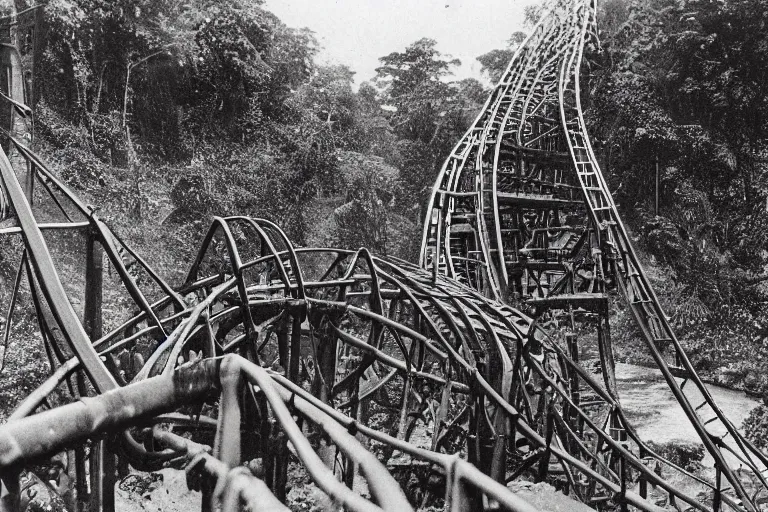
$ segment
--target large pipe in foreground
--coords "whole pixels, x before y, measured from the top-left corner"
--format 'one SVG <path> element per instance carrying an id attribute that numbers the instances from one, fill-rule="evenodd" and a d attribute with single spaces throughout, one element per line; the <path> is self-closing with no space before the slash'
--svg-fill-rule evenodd
<path id="1" fill-rule="evenodd" d="M 93 398 L 82 398 L 76 402 L 49 410 L 8 423 L 0 427 L 0 472 L 23 465 L 28 462 L 52 454 L 76 443 L 83 442 L 94 435 L 123 429 L 141 419 L 167 412 L 202 398 L 218 385 L 219 364 L 217 360 L 206 360 L 183 366 L 171 375 L 155 377 L 124 387 L 112 390 Z"/>

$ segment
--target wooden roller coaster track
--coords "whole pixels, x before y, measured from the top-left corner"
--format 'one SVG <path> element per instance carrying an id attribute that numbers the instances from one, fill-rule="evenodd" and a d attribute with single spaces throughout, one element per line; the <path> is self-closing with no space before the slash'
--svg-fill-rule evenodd
<path id="1" fill-rule="evenodd" d="M 722 473 L 730 485 L 728 493 L 750 509 L 757 505 L 726 460 L 735 457 L 764 488 L 765 457 L 743 438 L 714 402 L 686 356 L 639 262 L 600 169 L 588 138 L 580 98 L 580 72 L 585 46 L 596 45 L 596 1 L 554 1 L 551 13 L 543 18 L 520 48 L 478 118 L 448 158 L 434 187 L 423 236 L 421 264 L 434 272 L 459 280 L 489 296 L 547 317 L 572 314 L 575 309 L 596 313 L 606 390 L 617 400 L 607 318 L 607 292 L 617 287 L 627 302 L 647 342 L 648 349 L 681 408 L 715 462 L 718 481 Z M 698 396 L 700 403 L 691 403 L 689 396 Z M 620 420 L 614 427 L 628 429 Z"/>
<path id="2" fill-rule="evenodd" d="M 84 204 L 19 137 L 14 128 L 31 112 L 12 77 L 7 85 L 6 145 L 0 151 L 3 250 L 18 262 L 1 335 L 7 341 L 24 302 L 33 308 L 52 374 L 20 404 L 0 431 L 0 510 L 115 510 L 115 481 L 132 470 L 185 469 L 189 487 L 199 491 L 200 510 L 285 510 L 290 471 L 303 471 L 336 505 L 353 511 L 406 510 L 438 505 L 452 511 L 496 510 L 535 511 L 505 485 L 519 477 L 546 483 L 597 509 L 759 510 L 766 496 L 765 457 L 744 439 L 718 409 L 682 351 L 635 256 L 589 144 L 579 102 L 579 73 L 584 48 L 594 38 L 595 2 L 559 0 L 520 49 L 479 117 L 449 158 L 436 185 L 425 227 L 421 266 L 371 255 L 368 251 L 294 247 L 279 227 L 264 219 L 216 217 L 183 284 L 171 286 Z M 616 388 L 607 317 L 608 293 L 615 287 L 623 292 L 669 385 L 715 462 L 715 478 L 688 472 L 654 452 L 637 435 L 623 413 Z M 576 320 L 596 329 L 603 371 L 601 380 L 579 363 Z M 62 282 L 56 265 L 63 239 L 83 268 L 80 286 Z M 115 319 L 105 307 L 104 294 L 119 295 L 133 314 Z M 22 62 L 11 54 L 2 62 L 15 77 Z M 686 398 L 693 387 L 705 403 L 694 407 Z M 548 326 L 565 321 L 569 328 L 564 338 Z"/>

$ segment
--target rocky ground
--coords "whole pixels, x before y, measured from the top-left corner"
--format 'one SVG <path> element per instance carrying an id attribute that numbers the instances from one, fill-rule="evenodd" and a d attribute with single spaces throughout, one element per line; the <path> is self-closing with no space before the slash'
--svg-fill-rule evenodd
<path id="1" fill-rule="evenodd" d="M 117 510 L 124 512 L 186 512 L 198 509 L 202 498 L 199 492 L 188 490 L 184 471 L 166 469 L 155 473 L 147 473 L 135 472 L 116 484 L 116 500 Z M 556 490 L 551 486 L 544 483 L 536 484 L 524 481 L 515 481 L 508 487 L 520 497 L 542 512 L 588 512 L 593 510 Z M 327 496 L 298 471 L 293 470 L 291 476 L 294 481 L 288 496 L 288 504 L 293 512 L 314 512 L 333 510 L 333 504 L 328 500 Z M 434 510 L 428 503 L 424 511 Z"/>
<path id="2" fill-rule="evenodd" d="M 116 484 L 116 509 L 122 512 L 189 512 L 199 509 L 202 497 L 200 493 L 187 488 L 185 472 L 178 470 L 167 469 L 154 473 L 148 473 L 134 472 Z"/>
<path id="3" fill-rule="evenodd" d="M 525 481 L 511 482 L 508 487 L 520 497 L 535 507 L 542 512 L 593 512 L 593 510 L 585 505 L 572 499 L 545 483 L 540 483 L 536 484 Z"/>

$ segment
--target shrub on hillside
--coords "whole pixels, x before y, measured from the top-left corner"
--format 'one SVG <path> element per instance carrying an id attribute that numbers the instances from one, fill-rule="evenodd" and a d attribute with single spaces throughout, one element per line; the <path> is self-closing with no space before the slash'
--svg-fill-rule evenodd
<path id="1" fill-rule="evenodd" d="M 171 190 L 171 199 L 176 207 L 181 219 L 190 221 L 198 219 L 206 215 L 213 206 L 214 200 L 209 191 L 208 185 L 204 176 L 196 173 L 191 173 L 180 177 Z"/>
<path id="2" fill-rule="evenodd" d="M 55 152 L 55 159 L 57 160 L 60 177 L 68 184 L 76 187 L 81 190 L 92 191 L 97 188 L 104 186 L 105 182 L 105 174 L 109 173 L 108 166 L 101 161 L 89 150 L 76 147 L 66 147 Z"/>
<path id="3" fill-rule="evenodd" d="M 768 395 L 764 395 L 763 404 L 753 409 L 743 423 L 742 428 L 748 440 L 754 444 L 758 448 L 765 452 L 768 447 Z"/>
<path id="4" fill-rule="evenodd" d="M 648 446 L 651 450 L 684 469 L 691 472 L 695 472 L 702 469 L 702 462 L 705 453 L 703 444 L 681 441 L 672 441 L 663 443 L 648 442 Z"/>

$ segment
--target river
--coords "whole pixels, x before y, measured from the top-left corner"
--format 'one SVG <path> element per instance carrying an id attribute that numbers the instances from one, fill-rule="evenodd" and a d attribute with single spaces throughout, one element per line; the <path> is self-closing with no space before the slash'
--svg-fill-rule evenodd
<path id="1" fill-rule="evenodd" d="M 643 440 L 659 443 L 674 441 L 700 442 L 698 436 L 669 389 L 660 370 L 621 363 L 616 365 L 616 374 L 621 403 L 628 418 Z M 744 420 L 752 409 L 760 404 L 759 400 L 751 397 L 740 391 L 736 391 L 712 385 L 707 386 L 714 400 L 724 413 L 740 431 Z M 695 407 L 703 401 L 700 395 L 689 382 L 684 389 L 691 403 Z M 706 467 L 712 465 L 712 460 L 708 454 L 703 463 Z M 713 434 L 722 434 L 714 430 Z M 683 379 L 677 379 L 680 384 Z"/>

